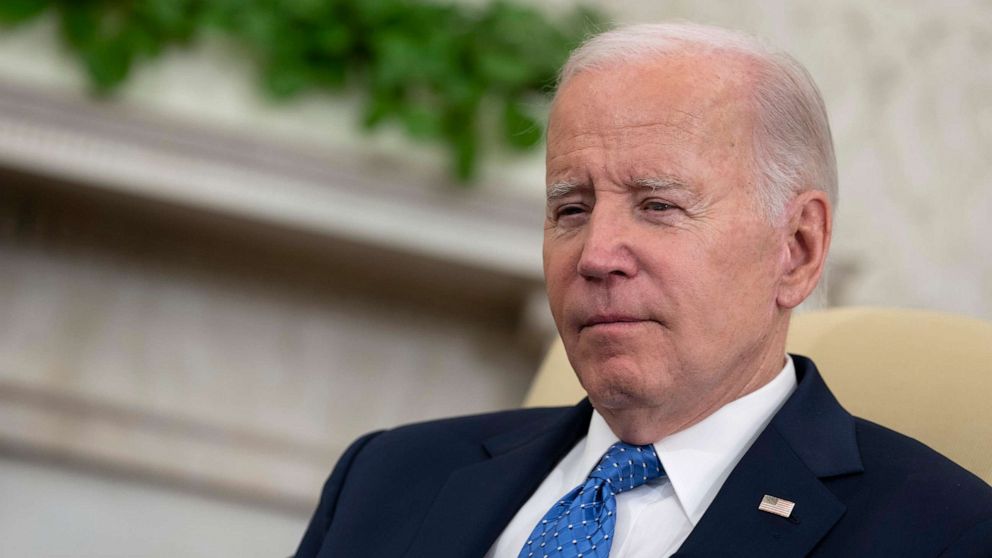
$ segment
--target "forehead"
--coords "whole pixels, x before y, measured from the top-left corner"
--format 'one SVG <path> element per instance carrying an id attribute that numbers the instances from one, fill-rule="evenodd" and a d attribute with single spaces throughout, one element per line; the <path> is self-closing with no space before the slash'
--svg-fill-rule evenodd
<path id="1" fill-rule="evenodd" d="M 548 132 L 548 179 L 563 172 L 574 172 L 577 164 L 599 166 L 599 170 L 637 174 L 661 170 L 676 174 L 681 170 L 673 167 L 717 161 L 724 165 L 729 157 L 738 162 L 743 149 L 749 148 L 750 120 L 747 62 L 713 55 L 678 55 L 650 61 L 624 63 L 606 68 L 586 70 L 575 75 L 561 88 L 552 108 Z M 674 168 L 656 169 L 659 164 Z"/>

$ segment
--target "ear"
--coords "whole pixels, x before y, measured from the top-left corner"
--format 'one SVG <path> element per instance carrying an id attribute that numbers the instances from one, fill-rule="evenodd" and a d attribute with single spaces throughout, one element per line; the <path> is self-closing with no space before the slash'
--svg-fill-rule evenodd
<path id="1" fill-rule="evenodd" d="M 825 192 L 817 190 L 810 190 L 801 193 L 788 205 L 786 218 L 787 252 L 784 256 L 785 265 L 778 289 L 777 302 L 782 307 L 791 309 L 799 305 L 814 289 L 822 274 L 832 235 L 832 208 Z"/>

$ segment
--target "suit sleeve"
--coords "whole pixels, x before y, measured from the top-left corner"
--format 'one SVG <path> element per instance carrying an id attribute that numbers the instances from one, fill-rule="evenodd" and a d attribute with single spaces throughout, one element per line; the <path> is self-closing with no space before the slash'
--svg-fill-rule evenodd
<path id="1" fill-rule="evenodd" d="M 992 519 L 987 519 L 969 529 L 941 554 L 939 558 L 987 558 L 992 557 Z"/>
<path id="2" fill-rule="evenodd" d="M 296 558 L 311 558 L 317 556 L 323 543 L 326 534 L 333 520 L 339 495 L 354 460 L 366 444 L 382 431 L 377 431 L 366 435 L 353 442 L 340 458 L 323 488 L 320 500 L 312 518 L 295 555 Z"/>

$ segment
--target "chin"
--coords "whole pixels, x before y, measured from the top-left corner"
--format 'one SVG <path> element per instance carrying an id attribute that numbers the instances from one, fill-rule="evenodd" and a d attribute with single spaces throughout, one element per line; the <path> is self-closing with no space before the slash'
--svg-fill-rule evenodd
<path id="1" fill-rule="evenodd" d="M 640 367 L 628 362 L 607 362 L 576 369 L 579 380 L 594 406 L 598 408 L 617 409 L 651 406 L 657 406 L 663 395 L 667 390 L 657 373 L 649 374 Z"/>

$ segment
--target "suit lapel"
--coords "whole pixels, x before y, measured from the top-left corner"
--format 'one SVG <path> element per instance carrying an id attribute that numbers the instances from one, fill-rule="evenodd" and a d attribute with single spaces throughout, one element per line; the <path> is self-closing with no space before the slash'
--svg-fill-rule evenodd
<path id="1" fill-rule="evenodd" d="M 744 456 L 675 557 L 689 558 L 700 556 L 740 556 L 791 557 L 807 555 L 845 512 L 845 506 L 823 485 L 821 478 L 862 472 L 852 417 L 840 406 L 824 384 L 811 360 L 793 355 L 799 387 Z M 592 409 L 587 400 L 564 412 L 552 426 L 537 432 L 530 428 L 489 439 L 483 444 L 489 458 L 453 471 L 436 496 L 406 556 L 459 557 L 484 555 L 515 514 L 563 456 L 585 435 Z M 767 494 L 797 503 L 789 520 L 757 509 L 761 498 Z"/>
<path id="2" fill-rule="evenodd" d="M 724 484 L 718 495 L 675 556 L 687 558 L 697 556 L 734 556 L 793 557 L 806 555 L 844 513 L 845 508 L 792 452 L 785 440 L 770 427 L 761 435 Z M 795 507 L 789 519 L 758 510 L 758 506 L 765 494 L 796 502 Z"/>
<path id="3" fill-rule="evenodd" d="M 845 512 L 845 507 L 822 483 L 821 478 L 862 472 L 862 467 L 854 433 L 853 419 L 837 402 L 824 384 L 812 362 L 802 357 L 794 356 L 799 384 L 795 392 L 737 465 L 687 540 L 675 555 L 684 558 L 699 556 L 736 556 L 791 557 L 807 555 Z M 789 519 L 757 509 L 764 494 L 782 498 L 796 503 Z"/>
<path id="4" fill-rule="evenodd" d="M 483 444 L 490 458 L 453 471 L 433 502 L 413 543 L 406 552 L 406 556 L 458 557 L 483 556 L 515 514 L 558 462 L 586 433 L 592 408 L 585 400 L 575 407 L 565 410 L 563 416 L 550 427 L 539 432 L 527 429 L 494 437 Z"/>

